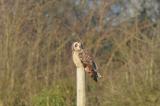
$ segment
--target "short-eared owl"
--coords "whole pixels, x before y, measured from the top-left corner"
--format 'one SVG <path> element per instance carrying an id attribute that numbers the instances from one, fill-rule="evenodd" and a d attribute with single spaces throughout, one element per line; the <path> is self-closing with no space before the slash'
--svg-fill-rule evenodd
<path id="1" fill-rule="evenodd" d="M 97 72 L 97 66 L 93 59 L 92 55 L 87 51 L 88 50 L 83 49 L 82 43 L 78 42 L 74 42 L 72 45 L 72 49 L 73 61 L 77 68 L 82 67 L 84 67 L 84 70 L 96 81 L 98 81 L 96 80 L 102 76 Z"/>

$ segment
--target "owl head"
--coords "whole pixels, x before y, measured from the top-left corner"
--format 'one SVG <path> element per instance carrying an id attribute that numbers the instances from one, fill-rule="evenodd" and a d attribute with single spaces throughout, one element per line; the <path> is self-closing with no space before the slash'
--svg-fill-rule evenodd
<path id="1" fill-rule="evenodd" d="M 72 45 L 72 51 L 74 51 L 78 52 L 82 50 L 83 49 L 82 44 L 81 42 L 74 42 Z"/>

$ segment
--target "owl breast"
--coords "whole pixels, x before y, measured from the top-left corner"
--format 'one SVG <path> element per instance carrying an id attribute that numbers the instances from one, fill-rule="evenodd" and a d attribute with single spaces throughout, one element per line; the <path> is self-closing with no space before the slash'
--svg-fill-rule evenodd
<path id="1" fill-rule="evenodd" d="M 77 68 L 83 67 L 83 65 L 79 57 L 79 54 L 77 53 L 73 53 L 73 61 Z"/>

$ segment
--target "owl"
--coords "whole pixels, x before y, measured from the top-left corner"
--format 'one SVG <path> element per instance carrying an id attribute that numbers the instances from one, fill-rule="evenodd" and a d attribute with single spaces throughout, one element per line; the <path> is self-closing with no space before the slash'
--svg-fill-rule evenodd
<path id="1" fill-rule="evenodd" d="M 101 78 L 101 76 L 97 71 L 97 66 L 93 59 L 92 55 L 88 51 L 84 49 L 81 42 L 74 42 L 72 45 L 72 53 L 73 61 L 77 68 L 83 67 L 85 71 L 86 72 L 90 75 L 88 76 L 92 76 L 90 77 L 94 79 L 93 80 L 97 82 L 98 78 Z"/>

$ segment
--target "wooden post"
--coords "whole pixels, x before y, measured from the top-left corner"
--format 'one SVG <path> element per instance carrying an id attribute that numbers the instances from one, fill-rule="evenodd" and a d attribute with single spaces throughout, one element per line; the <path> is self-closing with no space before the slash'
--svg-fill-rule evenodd
<path id="1" fill-rule="evenodd" d="M 85 72 L 83 67 L 81 68 L 77 68 L 77 72 L 76 70 L 77 74 L 77 106 L 85 106 L 86 100 L 85 87 Z"/>

